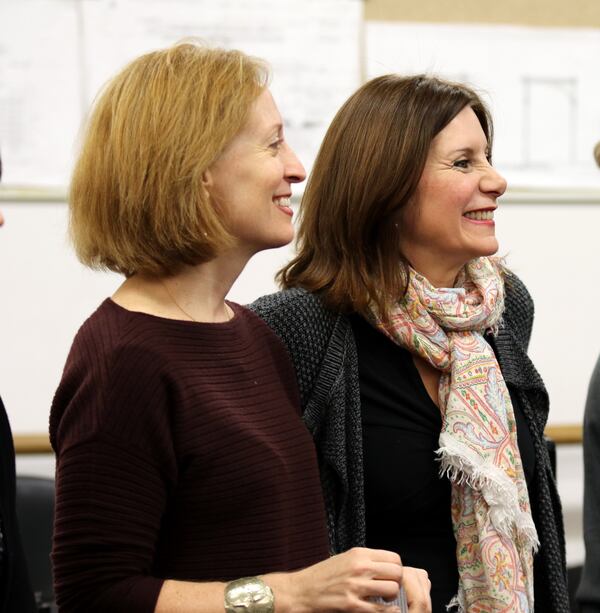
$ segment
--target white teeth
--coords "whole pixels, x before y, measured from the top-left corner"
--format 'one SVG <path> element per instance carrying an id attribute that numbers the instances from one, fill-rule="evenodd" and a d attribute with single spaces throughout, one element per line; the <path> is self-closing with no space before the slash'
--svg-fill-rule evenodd
<path id="1" fill-rule="evenodd" d="M 280 197 L 282 198 L 275 198 L 274 201 L 275 204 L 280 207 L 289 207 L 291 206 L 291 202 L 290 198 L 284 197 Z"/>
<path id="2" fill-rule="evenodd" d="M 493 220 L 494 216 L 494 210 L 486 210 L 484 211 L 480 210 L 478 211 L 469 212 L 464 214 L 465 217 L 476 220 Z"/>

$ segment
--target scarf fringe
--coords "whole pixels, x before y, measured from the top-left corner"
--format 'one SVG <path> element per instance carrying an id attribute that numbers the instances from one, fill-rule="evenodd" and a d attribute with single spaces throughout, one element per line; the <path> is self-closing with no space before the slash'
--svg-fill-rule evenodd
<path id="1" fill-rule="evenodd" d="M 515 538 L 515 531 L 517 539 L 535 553 L 539 548 L 539 540 L 536 529 L 530 514 L 522 511 L 519 506 L 517 487 L 506 475 L 502 470 L 495 466 L 485 463 L 480 456 L 448 435 L 441 433 L 440 438 L 440 447 L 436 452 L 440 458 L 441 465 L 440 476 L 448 476 L 451 482 L 457 485 L 465 484 L 472 489 L 482 493 L 489 507 L 490 520 L 495 529 L 502 535 L 510 539 Z"/>
<path id="2" fill-rule="evenodd" d="M 446 606 L 446 611 L 450 611 L 453 613 L 466 613 L 466 606 L 464 594 L 459 588 L 459 591 Z"/>

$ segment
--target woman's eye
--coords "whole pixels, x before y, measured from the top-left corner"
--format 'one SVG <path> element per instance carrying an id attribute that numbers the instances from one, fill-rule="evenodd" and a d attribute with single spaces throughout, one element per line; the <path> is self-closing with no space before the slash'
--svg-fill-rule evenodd
<path id="1" fill-rule="evenodd" d="M 283 139 L 277 139 L 277 140 L 273 142 L 268 146 L 272 149 L 278 151 L 280 148 L 283 143 Z"/>
<path id="2" fill-rule="evenodd" d="M 468 168 L 470 164 L 470 160 L 466 159 L 460 159 L 462 160 L 458 160 L 453 163 L 453 166 L 457 168 L 466 169 Z"/>

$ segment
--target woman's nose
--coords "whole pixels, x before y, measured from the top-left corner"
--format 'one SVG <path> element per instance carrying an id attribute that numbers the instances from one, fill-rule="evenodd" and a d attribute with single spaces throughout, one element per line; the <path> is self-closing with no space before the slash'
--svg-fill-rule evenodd
<path id="1" fill-rule="evenodd" d="M 484 192 L 491 192 L 497 194 L 497 196 L 503 195 L 507 187 L 507 182 L 505 179 L 493 166 L 489 165 L 486 172 L 481 181 L 481 190 Z"/>
<path id="2" fill-rule="evenodd" d="M 301 162 L 289 145 L 288 144 L 284 153 L 285 157 L 284 163 L 285 165 L 285 177 L 288 182 L 293 183 L 298 183 L 304 181 L 306 177 L 306 172 Z"/>

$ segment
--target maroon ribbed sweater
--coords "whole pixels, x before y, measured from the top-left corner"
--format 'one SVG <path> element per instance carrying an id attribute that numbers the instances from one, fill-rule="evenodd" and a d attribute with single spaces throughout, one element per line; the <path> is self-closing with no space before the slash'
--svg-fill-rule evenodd
<path id="1" fill-rule="evenodd" d="M 57 495 L 53 556 L 56 596 L 61 611 L 153 612 L 164 578 L 200 581 L 230 579 L 277 570 L 294 570 L 328 557 L 324 509 L 312 439 L 300 418 L 299 399 L 294 373 L 284 346 L 259 318 L 245 308 L 232 304 L 236 316 L 230 322 L 214 324 L 177 321 L 128 311 L 107 299 L 77 333 L 52 405 L 50 421 L 51 441 L 57 455 Z"/>

